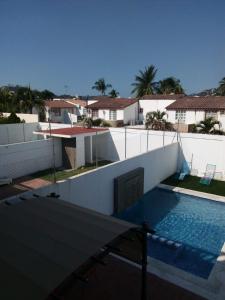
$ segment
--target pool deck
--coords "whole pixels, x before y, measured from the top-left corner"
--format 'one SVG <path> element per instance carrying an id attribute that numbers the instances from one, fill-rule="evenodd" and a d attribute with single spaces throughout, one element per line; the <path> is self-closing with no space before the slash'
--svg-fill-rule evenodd
<path id="1" fill-rule="evenodd" d="M 172 283 L 182 287 L 195 293 L 207 299 L 212 300 L 224 300 L 225 298 L 225 242 L 214 266 L 208 278 L 209 279 L 204 279 L 182 270 L 164 263 L 158 260 L 149 257 L 149 261 L 151 266 L 151 272 L 159 277 Z M 203 198 L 214 201 L 221 202 L 225 203 L 225 197 L 216 195 L 183 188 L 161 184 L 159 184 L 158 187 L 168 190 L 189 195 Z"/>
<path id="2" fill-rule="evenodd" d="M 13 183 L 14 184 L 0 186 L 0 201 L 8 198 L 14 196 L 19 195 L 27 191 L 33 190 L 52 184 L 52 183 L 46 180 L 44 180 L 41 178 L 34 178 L 31 176 L 25 176 L 14 180 Z"/>
<path id="3" fill-rule="evenodd" d="M 164 184 L 159 184 L 158 187 L 161 188 L 174 191 L 175 192 L 181 193 L 185 194 L 199 197 L 220 202 L 224 202 L 225 204 L 225 197 L 223 196 L 207 193 L 201 192 L 194 190 L 184 188 L 173 186 L 168 185 Z"/>

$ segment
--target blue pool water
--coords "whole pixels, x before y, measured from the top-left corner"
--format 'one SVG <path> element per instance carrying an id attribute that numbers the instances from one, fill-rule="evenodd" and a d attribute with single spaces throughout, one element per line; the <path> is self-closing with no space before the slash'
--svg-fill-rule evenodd
<path id="1" fill-rule="evenodd" d="M 137 224 L 142 224 L 145 220 L 151 228 L 155 230 L 157 235 L 164 237 L 168 239 L 182 243 L 183 247 L 179 251 L 162 243 L 149 239 L 148 244 L 149 248 L 148 251 L 149 255 L 155 258 L 201 277 L 208 278 L 208 277 L 225 241 L 225 204 L 218 202 L 188 195 L 174 192 L 158 188 L 156 188 L 147 193 L 138 201 L 119 215 L 118 217 Z"/>

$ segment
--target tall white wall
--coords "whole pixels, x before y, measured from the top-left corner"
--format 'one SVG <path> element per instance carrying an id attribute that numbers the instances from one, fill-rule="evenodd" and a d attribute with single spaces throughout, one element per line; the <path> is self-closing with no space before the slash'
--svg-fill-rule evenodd
<path id="1" fill-rule="evenodd" d="M 135 124 L 137 122 L 138 118 L 138 102 L 134 103 L 134 104 L 129 106 L 124 109 L 124 124 Z"/>
<path id="2" fill-rule="evenodd" d="M 16 114 L 20 119 L 25 121 L 27 123 L 35 123 L 39 121 L 39 117 L 38 114 L 30 114 L 16 113 Z M 7 117 L 11 114 L 9 113 L 3 113 L 4 114 L 2 115 Z"/>
<path id="3" fill-rule="evenodd" d="M 35 141 L 15 144 L 5 145 L 0 145 L 0 177 L 5 177 L 3 176 L 14 178 L 34 173 L 38 171 L 47 169 L 53 167 L 53 139 L 49 139 L 45 140 Z M 62 164 L 62 160 L 61 139 L 54 139 L 55 161 L 56 167 L 60 167 Z"/>
<path id="4" fill-rule="evenodd" d="M 225 145 L 225 136 L 211 135 L 187 133 L 182 133 L 177 136 L 176 132 L 151 131 L 136 129 L 126 129 L 126 147 L 125 144 L 125 128 L 110 128 L 109 133 L 101 136 L 97 136 L 98 141 L 97 145 L 98 159 L 107 159 L 112 161 L 123 160 L 121 159 L 132 157 L 141 153 L 151 150 L 173 143 L 178 139 L 180 143 L 182 151 L 180 152 L 179 159 L 180 161 L 184 158 L 188 161 L 192 161 L 192 167 L 195 174 L 199 176 L 202 176 L 205 170 L 207 164 L 215 164 L 217 172 L 222 173 L 223 178 L 225 181 L 225 157 L 224 153 Z M 220 174 L 216 174 L 220 179 Z M 93 137 L 94 141 L 97 137 Z M 126 157 L 125 154 L 125 149 L 126 151 Z"/>
<path id="5" fill-rule="evenodd" d="M 51 123 L 50 126 L 51 124 L 51 129 L 67 128 L 70 128 L 71 126 L 71 124 L 55 123 Z M 40 129 L 43 130 L 49 130 L 49 122 L 39 122 Z"/>
<path id="6" fill-rule="evenodd" d="M 0 145 L 2 145 L 16 143 L 28 141 L 33 141 L 38 139 L 42 139 L 44 138 L 33 134 L 33 130 L 34 131 L 40 130 L 39 123 L 17 123 L 15 124 L 8 124 L 0 125 Z"/>
<path id="7" fill-rule="evenodd" d="M 114 182 L 114 178 L 139 167 L 144 167 L 144 193 L 150 190 L 163 180 L 174 173 L 177 168 L 177 162 L 178 144 L 175 143 L 164 148 L 157 149 L 150 152 L 139 155 L 123 161 L 118 162 L 69 179 L 63 182 L 61 182 L 35 190 L 35 193 L 41 195 L 45 196 L 51 192 L 54 192 L 60 195 L 60 199 L 109 215 L 113 213 Z M 25 194 L 29 195 L 29 192 Z"/>

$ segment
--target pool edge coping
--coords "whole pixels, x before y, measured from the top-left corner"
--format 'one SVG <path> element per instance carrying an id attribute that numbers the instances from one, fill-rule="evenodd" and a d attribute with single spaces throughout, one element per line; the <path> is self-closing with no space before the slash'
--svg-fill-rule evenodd
<path id="1" fill-rule="evenodd" d="M 157 187 L 162 188 L 168 190 L 175 191 L 173 192 L 183 193 L 188 195 L 195 196 L 203 198 L 214 201 L 225 203 L 225 196 L 223 196 L 207 193 L 202 192 L 194 190 L 178 187 L 165 184 L 160 183 L 160 184 L 157 185 Z"/>

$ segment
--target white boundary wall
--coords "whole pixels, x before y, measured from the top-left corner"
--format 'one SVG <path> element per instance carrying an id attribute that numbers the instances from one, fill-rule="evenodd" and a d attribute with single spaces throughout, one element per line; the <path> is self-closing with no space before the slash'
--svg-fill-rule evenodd
<path id="1" fill-rule="evenodd" d="M 225 179 L 225 136 L 200 134 L 186 133 L 181 133 L 177 136 L 176 132 L 151 131 L 136 129 L 127 129 L 126 132 L 127 143 L 126 141 L 126 157 L 128 158 L 141 153 L 145 153 L 147 150 L 152 150 L 172 143 L 178 140 L 181 146 L 181 150 L 178 157 L 180 166 L 183 159 L 192 162 L 193 174 L 198 176 L 202 176 L 208 163 L 216 165 L 216 178 L 221 179 Z M 99 159 L 106 159 L 114 161 L 125 159 L 125 128 L 110 128 L 110 134 L 106 135 L 98 136 L 98 148 L 97 150 Z M 94 141 L 97 138 L 93 137 Z M 223 178 L 220 178 L 221 174 Z M 95 148 L 95 141 L 94 146 Z"/>
<path id="2" fill-rule="evenodd" d="M 139 167 L 144 167 L 144 192 L 151 190 L 163 180 L 174 173 L 177 168 L 178 143 L 174 143 L 163 148 L 157 149 L 138 156 L 111 164 L 75 177 L 72 177 L 64 181 L 35 190 L 35 193 L 44 196 L 52 192 L 59 194 L 61 199 L 108 215 L 113 214 L 114 178 Z M 22 195 L 27 196 L 32 195 L 32 192 L 27 192 Z"/>
<path id="3" fill-rule="evenodd" d="M 10 144 L 24 142 L 29 141 L 33 141 L 39 139 L 43 139 L 43 137 L 39 136 L 33 134 L 33 130 L 34 131 L 40 130 L 39 123 L 16 123 L 14 124 L 6 124 L 0 125 L 0 145 Z"/>
<path id="4" fill-rule="evenodd" d="M 39 118 L 38 114 L 30 114 L 16 113 L 16 114 L 21 120 L 21 121 L 23 120 L 27 123 L 37 123 L 39 120 Z M 3 113 L 4 114 L 2 115 L 7 117 L 11 114 L 9 113 Z"/>
<path id="5" fill-rule="evenodd" d="M 47 169 L 53 167 L 53 139 L 44 140 L 29 142 L 5 145 L 0 145 L 0 177 L 5 177 L 15 178 L 26 175 L 34 173 L 38 171 Z M 55 159 L 56 167 L 60 167 L 62 164 L 61 139 L 55 139 L 54 142 L 55 155 Z"/>
<path id="6" fill-rule="evenodd" d="M 67 128 L 70 128 L 71 126 L 71 124 L 55 123 L 51 123 L 51 129 Z M 40 130 L 48 130 L 49 128 L 49 122 L 39 122 Z"/>

